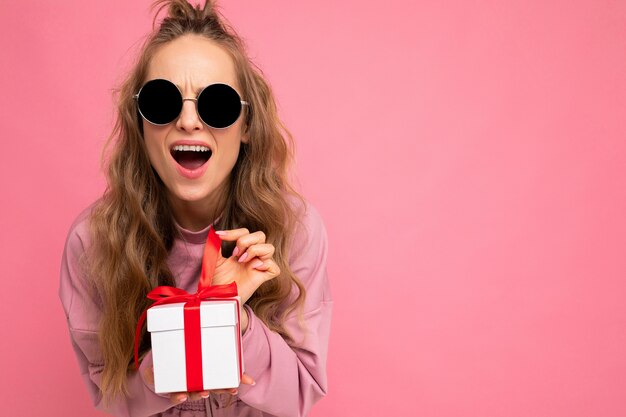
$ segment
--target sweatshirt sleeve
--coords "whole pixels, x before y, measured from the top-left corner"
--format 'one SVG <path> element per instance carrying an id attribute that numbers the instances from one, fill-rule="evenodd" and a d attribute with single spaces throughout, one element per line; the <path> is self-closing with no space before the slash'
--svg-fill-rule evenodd
<path id="1" fill-rule="evenodd" d="M 98 325 L 101 313 L 100 305 L 89 292 L 87 282 L 80 266 L 80 260 L 88 239 L 86 221 L 83 214 L 83 220 L 78 219 L 72 226 L 68 234 L 61 262 L 59 296 L 66 316 L 71 344 L 77 359 L 80 372 L 94 406 L 98 409 L 117 416 L 147 416 L 161 412 L 174 406 L 170 401 L 168 394 L 155 394 L 153 385 L 148 384 L 144 377 L 144 370 L 152 365 L 152 356 L 151 351 L 144 356 L 138 371 L 128 371 L 127 382 L 130 395 L 126 397 L 120 397 L 111 403 L 108 408 L 104 408 L 100 389 L 103 366 L 103 359 L 98 340 Z"/>
<path id="2" fill-rule="evenodd" d="M 326 395 L 328 389 L 326 365 L 332 308 L 332 302 L 326 267 L 328 246 L 326 229 L 320 215 L 313 206 L 307 203 L 307 211 L 304 217 L 304 229 L 300 228 L 295 235 L 289 257 L 290 267 L 306 288 L 306 299 L 304 313 L 305 332 L 299 328 L 295 311 L 291 313 L 284 325 L 297 342 L 297 347 L 290 347 L 279 334 L 271 330 L 257 317 L 249 306 L 244 305 L 249 315 L 248 326 L 242 339 L 245 372 L 255 380 L 256 386 L 241 384 L 239 388 L 239 399 L 247 404 L 273 416 L 286 417 L 306 416 L 313 405 Z"/>

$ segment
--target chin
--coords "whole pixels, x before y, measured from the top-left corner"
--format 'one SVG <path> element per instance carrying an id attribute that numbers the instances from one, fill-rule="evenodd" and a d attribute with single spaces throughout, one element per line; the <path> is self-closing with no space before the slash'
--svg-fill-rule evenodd
<path id="1" fill-rule="evenodd" d="M 180 201 L 193 202 L 200 201 L 204 200 L 208 198 L 210 194 L 210 190 L 206 189 L 202 189 L 187 187 L 177 187 L 174 192 L 170 192 L 170 196 Z"/>

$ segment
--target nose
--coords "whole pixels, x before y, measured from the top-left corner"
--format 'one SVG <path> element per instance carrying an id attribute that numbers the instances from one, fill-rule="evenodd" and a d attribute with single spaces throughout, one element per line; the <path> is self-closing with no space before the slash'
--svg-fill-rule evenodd
<path id="1" fill-rule="evenodd" d="M 186 131 L 190 132 L 194 130 L 201 129 L 203 128 L 202 122 L 197 112 L 196 103 L 196 99 L 190 98 L 184 98 L 183 103 L 182 110 L 176 123 L 177 127 Z"/>

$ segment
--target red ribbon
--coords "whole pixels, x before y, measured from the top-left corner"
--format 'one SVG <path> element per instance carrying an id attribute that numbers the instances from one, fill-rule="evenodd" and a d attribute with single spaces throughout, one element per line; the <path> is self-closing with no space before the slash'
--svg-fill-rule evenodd
<path id="1" fill-rule="evenodd" d="M 195 295 L 178 288 L 169 286 L 158 286 L 148 293 L 147 297 L 155 301 L 149 308 L 159 305 L 186 301 L 184 308 L 184 326 L 186 365 L 187 387 L 188 392 L 200 391 L 204 389 L 203 384 L 201 338 L 200 305 L 202 300 L 211 299 L 215 300 L 224 299 L 229 299 L 238 295 L 237 286 L 235 282 L 223 285 L 211 285 L 219 251 L 221 240 L 211 225 L 203 255 L 201 275 Z M 138 353 L 140 334 L 147 312 L 147 308 L 142 314 L 137 324 L 134 343 L 134 354 L 135 368 L 139 369 L 138 358 Z M 242 376 L 241 357 L 241 346 L 238 347 L 240 377 Z M 240 320 L 237 319 L 237 331 L 240 332 Z M 239 301 L 235 299 L 237 303 L 237 313 L 239 317 Z"/>

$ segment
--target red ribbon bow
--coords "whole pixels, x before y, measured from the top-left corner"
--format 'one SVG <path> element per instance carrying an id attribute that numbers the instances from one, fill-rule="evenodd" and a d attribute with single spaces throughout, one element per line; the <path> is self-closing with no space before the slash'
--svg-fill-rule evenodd
<path id="1" fill-rule="evenodd" d="M 189 392 L 203 390 L 201 338 L 200 307 L 201 301 L 207 299 L 223 299 L 238 296 L 237 286 L 235 282 L 223 285 L 211 285 L 221 241 L 211 225 L 203 255 L 201 276 L 196 294 L 191 294 L 179 288 L 168 286 L 158 286 L 148 293 L 147 297 L 155 301 L 149 308 L 159 305 L 186 301 L 184 308 L 184 329 L 186 362 L 187 388 Z M 142 314 L 137 324 L 134 343 L 134 354 L 135 368 L 139 369 L 138 358 L 138 352 L 141 329 L 146 317 L 148 308 Z M 239 304 L 237 300 L 237 314 L 239 314 Z"/>

